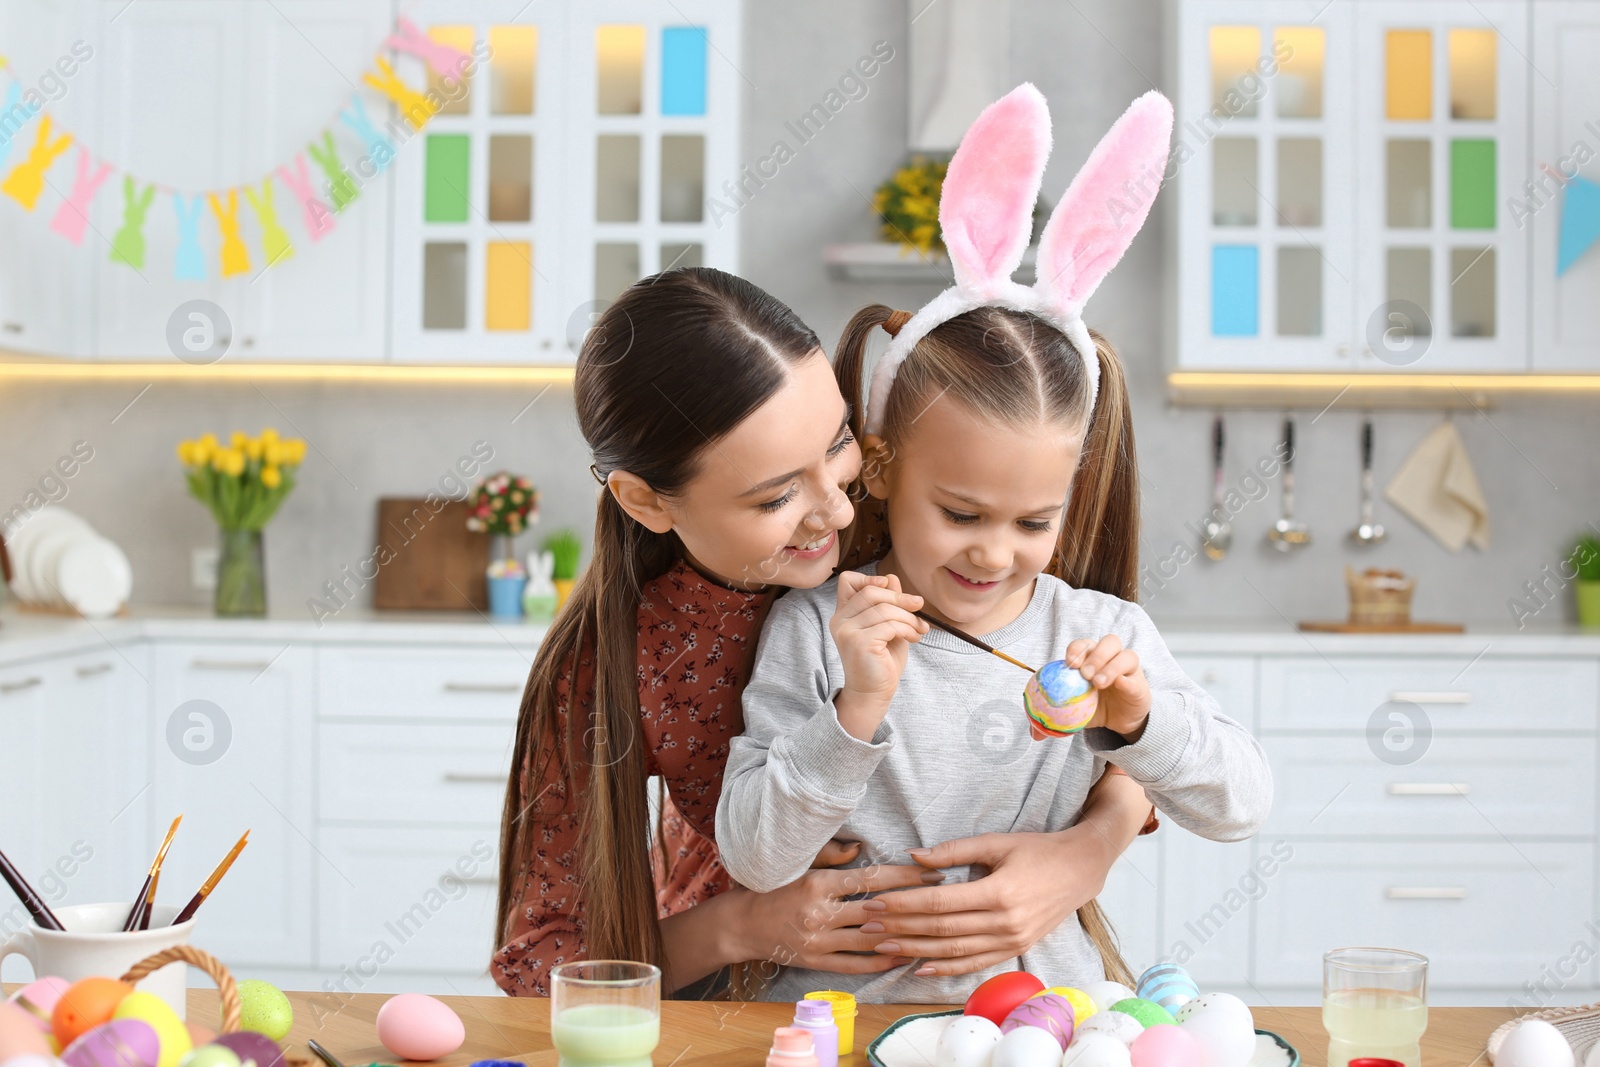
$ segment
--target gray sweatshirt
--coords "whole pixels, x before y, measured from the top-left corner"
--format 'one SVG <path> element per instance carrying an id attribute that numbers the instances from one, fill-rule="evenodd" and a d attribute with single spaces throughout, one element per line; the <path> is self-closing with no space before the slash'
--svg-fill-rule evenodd
<path id="1" fill-rule="evenodd" d="M 1246 729 L 1221 713 L 1215 700 L 1179 669 L 1147 614 L 1135 604 L 1041 575 L 1022 615 L 984 640 L 1035 667 L 1062 656 L 1070 640 L 1115 634 L 1137 654 L 1154 693 L 1148 724 L 1136 744 L 1099 727 L 1062 740 L 1032 741 L 1021 704 L 1026 672 L 935 629 L 915 644 L 884 722 L 869 743 L 850 736 L 839 724 L 831 699 L 845 685 L 842 664 L 828 628 L 836 604 L 836 580 L 811 590 L 791 590 L 774 603 L 763 630 L 743 699 L 745 732 L 732 742 L 716 819 L 716 843 L 732 879 L 756 891 L 770 891 L 801 877 L 823 845 L 834 837 L 863 843 L 856 866 L 910 862 L 904 850 L 991 832 L 1053 832 L 1076 823 L 1090 787 L 1111 761 L 1142 785 L 1158 808 L 1183 827 L 1212 840 L 1235 841 L 1254 835 L 1268 816 L 1274 788 L 1264 751 Z M 1022 967 L 1053 985 L 1081 985 L 1104 977 L 1098 951 L 1073 915 L 1018 959 L 959 977 L 916 977 L 915 965 L 861 977 L 786 967 L 767 992 L 773 1000 L 793 1000 L 814 989 L 841 989 L 866 1002 L 958 1003 L 987 976 Z M 947 870 L 946 884 L 983 876 L 982 870 Z"/>

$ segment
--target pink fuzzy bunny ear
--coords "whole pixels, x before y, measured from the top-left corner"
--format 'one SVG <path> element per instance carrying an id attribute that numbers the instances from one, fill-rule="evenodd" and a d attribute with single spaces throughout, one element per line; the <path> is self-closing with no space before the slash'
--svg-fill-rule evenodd
<path id="1" fill-rule="evenodd" d="M 1076 318 L 1091 295 L 1129 247 L 1148 216 L 1163 179 L 1173 127 L 1173 109 L 1167 98 L 1152 90 L 1134 101 L 1097 145 L 1052 214 L 1042 234 L 1037 261 L 1037 289 L 1048 304 L 1065 318 Z"/>
<path id="2" fill-rule="evenodd" d="M 939 215 L 943 237 L 959 287 L 990 297 L 1007 282 L 1021 261 L 1031 235 L 1033 211 L 1051 145 L 1050 118 L 1044 97 L 1031 83 L 1025 83 L 984 109 L 964 136 L 949 165 L 942 187 Z"/>

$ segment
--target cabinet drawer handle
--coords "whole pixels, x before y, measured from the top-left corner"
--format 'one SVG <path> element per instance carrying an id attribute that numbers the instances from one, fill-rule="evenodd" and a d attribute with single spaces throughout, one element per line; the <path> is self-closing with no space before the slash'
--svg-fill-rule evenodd
<path id="1" fill-rule="evenodd" d="M 1389 887 L 1385 893 L 1388 900 L 1464 900 L 1468 891 L 1462 887 Z"/>
<path id="2" fill-rule="evenodd" d="M 42 678 L 38 676 L 31 676 L 12 682 L 0 683 L 0 694 L 8 694 L 22 691 L 36 687 L 42 684 Z"/>
<path id="3" fill-rule="evenodd" d="M 444 782 L 452 784 L 504 784 L 507 780 L 507 774 L 476 773 L 460 772 L 447 772 L 441 777 Z"/>
<path id="4" fill-rule="evenodd" d="M 1466 796 L 1469 792 L 1469 785 L 1465 783 L 1391 783 L 1388 790 L 1391 796 L 1434 796 L 1455 795 Z"/>
<path id="5" fill-rule="evenodd" d="M 113 668 L 113 664 L 108 662 L 89 666 L 79 666 L 76 670 L 77 678 L 84 679 L 110 672 Z"/>
<path id="6" fill-rule="evenodd" d="M 520 693 L 524 686 L 520 683 L 486 683 L 464 682 L 445 682 L 442 688 L 447 692 L 474 693 Z"/>
<path id="7" fill-rule="evenodd" d="M 191 661 L 191 668 L 202 670 L 233 671 L 249 671 L 258 673 L 266 670 L 272 665 L 270 661 L 252 660 L 225 660 L 195 659 Z"/>
<path id="8" fill-rule="evenodd" d="M 1391 701 L 1421 704 L 1447 704 L 1464 705 L 1470 703 L 1471 693 L 1463 691 L 1393 691 L 1390 695 Z"/>

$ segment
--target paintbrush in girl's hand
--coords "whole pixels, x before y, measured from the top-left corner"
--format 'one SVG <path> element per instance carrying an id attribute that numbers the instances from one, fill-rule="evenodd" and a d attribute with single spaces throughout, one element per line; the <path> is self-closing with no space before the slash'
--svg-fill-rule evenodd
<path id="1" fill-rule="evenodd" d="M 12 889 L 29 913 L 36 925 L 44 929 L 61 931 L 65 928 L 4 854 L 0 852 L 0 874 Z"/>
<path id="2" fill-rule="evenodd" d="M 129 932 L 136 929 L 144 911 L 145 904 L 150 895 L 152 884 L 164 861 L 165 856 L 172 843 L 174 836 L 183 816 L 179 814 L 173 821 L 143 883 L 140 888 L 122 928 L 123 932 Z"/>
<path id="3" fill-rule="evenodd" d="M 174 919 L 171 925 L 177 925 L 190 919 L 224 876 L 247 843 L 248 829 L 208 877 L 197 892 Z"/>
<path id="4" fill-rule="evenodd" d="M 923 611 L 913 612 L 917 617 L 963 641 L 1031 673 L 1037 673 L 1033 668 L 977 638 L 950 624 L 937 619 Z"/>

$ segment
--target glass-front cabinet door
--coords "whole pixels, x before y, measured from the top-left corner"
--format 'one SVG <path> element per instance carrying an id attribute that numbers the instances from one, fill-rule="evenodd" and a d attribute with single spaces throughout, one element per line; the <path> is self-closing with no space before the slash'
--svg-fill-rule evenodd
<path id="1" fill-rule="evenodd" d="M 1182 361 L 1189 367 L 1317 370 L 1352 366 L 1348 333 L 1355 275 L 1348 170 L 1341 166 L 1351 154 L 1350 63 L 1349 5 L 1313 3 L 1198 3 L 1181 3 L 1180 106 L 1173 150 L 1180 198 L 1179 279 Z"/>

